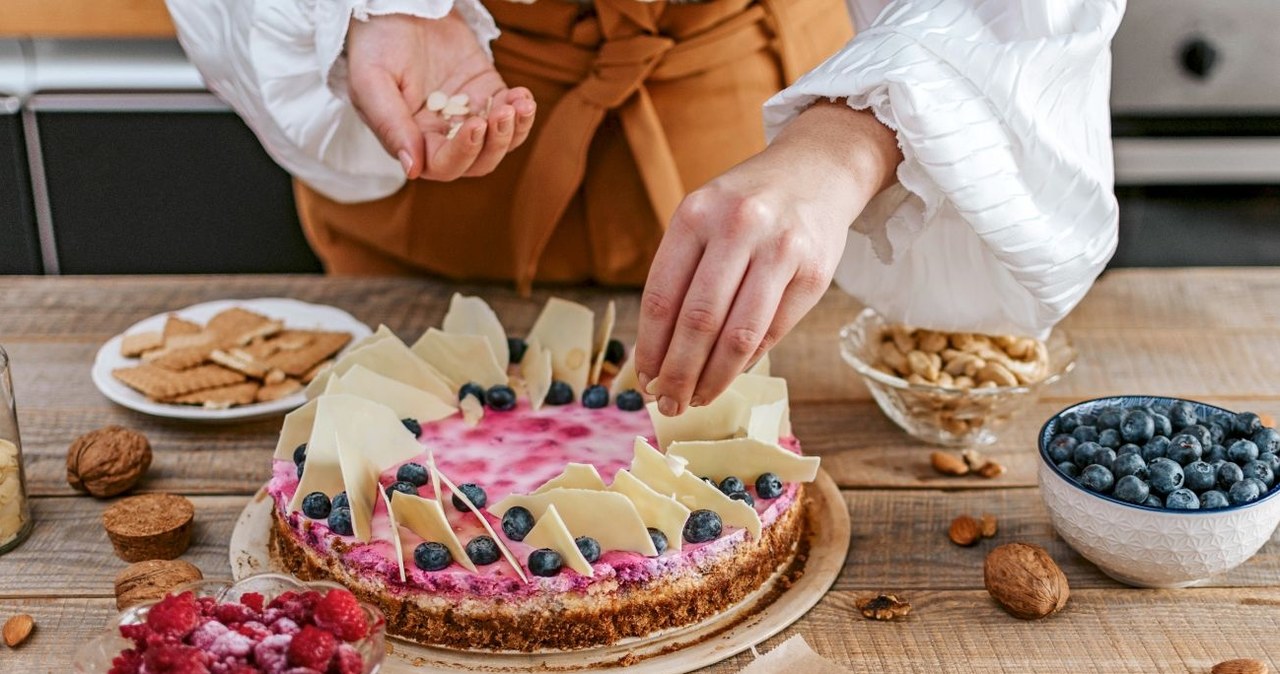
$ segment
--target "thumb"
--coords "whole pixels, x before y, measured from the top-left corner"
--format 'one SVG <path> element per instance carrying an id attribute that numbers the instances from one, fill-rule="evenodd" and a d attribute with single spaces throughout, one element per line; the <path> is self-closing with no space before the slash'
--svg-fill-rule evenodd
<path id="1" fill-rule="evenodd" d="M 417 178 L 424 166 L 424 143 L 422 133 L 413 120 L 411 111 L 403 93 L 390 73 L 382 70 L 363 73 L 358 79 L 353 77 L 351 84 L 352 101 L 361 117 L 388 153 L 399 160 L 407 178 Z"/>

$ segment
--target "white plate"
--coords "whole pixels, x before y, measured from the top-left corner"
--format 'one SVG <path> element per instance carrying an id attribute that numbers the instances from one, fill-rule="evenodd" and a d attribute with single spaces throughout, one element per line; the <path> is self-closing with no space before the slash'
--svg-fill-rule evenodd
<path id="1" fill-rule="evenodd" d="M 232 307 L 241 307 L 284 322 L 285 326 L 292 329 L 318 329 L 351 333 L 353 342 L 371 334 L 370 329 L 345 311 L 329 306 L 312 304 L 286 298 L 262 298 L 243 300 L 222 300 L 204 303 L 150 317 L 133 325 L 123 333 L 112 338 L 99 349 L 92 370 L 93 382 L 100 392 L 115 403 L 139 412 L 161 417 L 199 421 L 219 421 L 242 420 L 275 415 L 292 410 L 306 401 L 302 392 L 276 400 L 218 410 L 194 406 L 157 403 L 120 382 L 111 374 L 114 369 L 136 365 L 139 359 L 121 357 L 120 346 L 124 334 L 162 330 L 168 314 L 173 313 L 185 319 L 203 324 L 219 312 Z"/>

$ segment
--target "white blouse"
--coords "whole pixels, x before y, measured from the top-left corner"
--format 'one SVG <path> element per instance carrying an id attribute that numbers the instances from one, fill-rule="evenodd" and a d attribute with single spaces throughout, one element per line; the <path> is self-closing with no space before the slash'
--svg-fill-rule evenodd
<path id="1" fill-rule="evenodd" d="M 1115 249 L 1117 230 L 1109 124 L 1110 42 L 1125 7 L 1121 0 L 847 0 L 859 35 L 834 56 L 766 103 L 764 113 L 770 137 L 817 97 L 846 98 L 852 107 L 869 108 L 896 133 L 905 158 L 898 170 L 899 183 L 877 196 L 853 225 L 836 279 L 839 286 L 894 320 L 938 329 L 1043 335 L 1080 301 Z M 211 88 L 245 118 L 276 162 L 320 192 L 343 203 L 373 200 L 396 192 L 405 181 L 399 162 L 387 155 L 347 100 L 343 48 L 349 19 L 397 12 L 438 19 L 455 5 L 486 46 L 499 32 L 478 0 L 167 0 L 183 45 Z"/>

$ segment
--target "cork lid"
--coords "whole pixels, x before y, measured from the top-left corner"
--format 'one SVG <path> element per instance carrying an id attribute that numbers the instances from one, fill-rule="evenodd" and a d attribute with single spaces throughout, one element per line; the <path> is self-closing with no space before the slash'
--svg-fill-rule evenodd
<path id="1" fill-rule="evenodd" d="M 155 536 L 181 527 L 192 521 L 194 514 L 194 505 L 183 496 L 163 493 L 153 493 L 129 497 L 116 502 L 103 512 L 103 523 L 108 531 L 117 535 L 132 537 Z"/>

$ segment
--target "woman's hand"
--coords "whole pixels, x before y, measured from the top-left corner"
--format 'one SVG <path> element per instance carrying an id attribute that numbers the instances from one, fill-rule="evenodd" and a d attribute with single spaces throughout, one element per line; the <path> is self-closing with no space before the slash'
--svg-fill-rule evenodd
<path id="1" fill-rule="evenodd" d="M 370 17 L 367 21 L 351 20 L 347 41 L 350 95 L 354 106 L 389 154 L 400 159 L 407 177 L 446 181 L 465 176 L 480 176 L 491 172 L 506 154 L 527 139 L 536 109 L 531 93 L 525 88 L 508 89 L 464 20 L 455 12 L 436 20 L 398 14 Z M 426 110 L 426 98 L 433 91 L 468 95 L 472 111 L 483 111 L 493 98 L 487 116 L 468 118 L 452 140 L 448 138 L 449 124 L 438 113 Z"/>
<path id="2" fill-rule="evenodd" d="M 670 416 L 712 401 L 742 372 L 780 340 L 815 305 L 829 285 L 844 248 L 849 226 L 872 196 L 891 183 L 901 156 L 894 133 L 867 112 L 853 111 L 842 103 L 819 103 L 798 116 L 765 151 L 749 159 L 689 195 L 675 213 L 652 264 L 642 299 L 635 358 L 640 387 L 658 396 L 659 411 Z"/>

